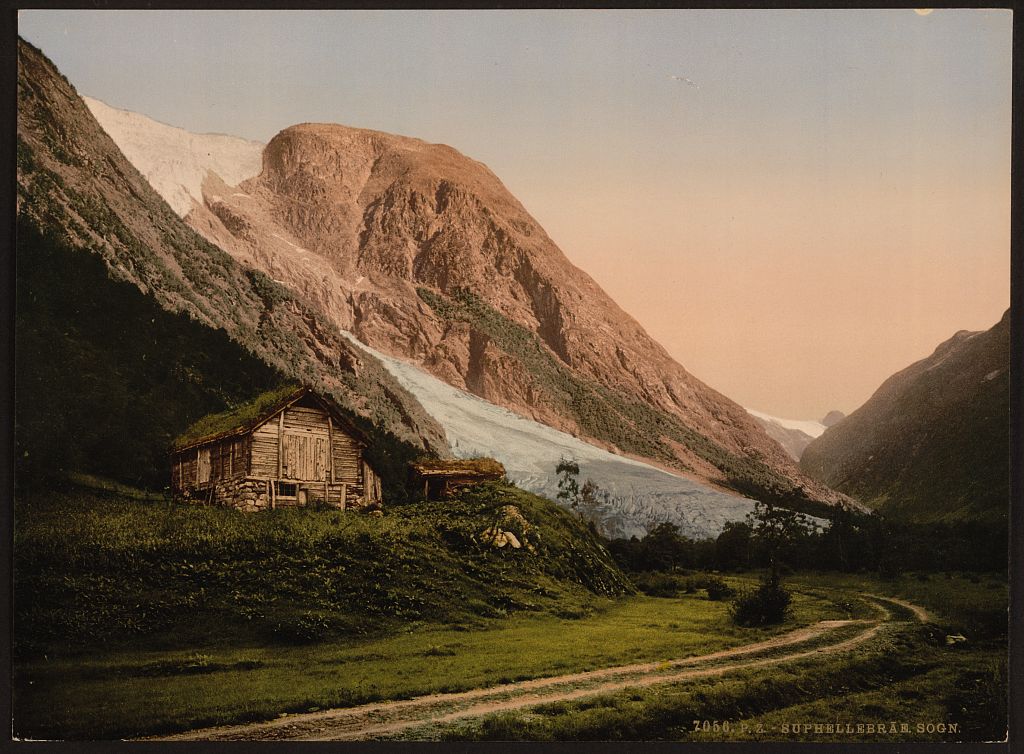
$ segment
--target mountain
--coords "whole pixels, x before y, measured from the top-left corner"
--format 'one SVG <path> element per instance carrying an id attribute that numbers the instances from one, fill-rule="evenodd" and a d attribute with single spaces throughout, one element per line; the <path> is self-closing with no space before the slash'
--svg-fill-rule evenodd
<path id="1" fill-rule="evenodd" d="M 836 424 L 845 418 L 845 414 L 837 410 L 832 410 L 822 419 L 820 423 L 827 428 Z"/>
<path id="2" fill-rule="evenodd" d="M 488 168 L 448 147 L 406 137 L 336 125 L 306 123 L 285 129 L 266 144 L 261 174 L 233 186 L 211 164 L 201 185 L 203 202 L 186 213 L 187 223 L 243 264 L 261 270 L 325 312 L 334 325 L 376 350 L 418 366 L 450 385 L 616 454 L 644 459 L 691 477 L 694 481 L 745 495 L 804 507 L 847 502 L 844 497 L 802 475 L 795 463 L 739 405 L 700 382 L 675 362 L 581 270 L 575 268 Z M 131 160 L 133 144 L 118 131 L 120 120 L 94 110 Z M 182 155 L 181 163 L 204 158 Z M 158 132 L 170 127 L 152 122 Z"/>
<path id="3" fill-rule="evenodd" d="M 424 450 L 449 454 L 443 430 L 375 358 L 352 345 L 321 311 L 256 269 L 246 267 L 187 227 L 114 144 L 69 83 L 35 47 L 19 39 L 17 138 L 17 309 L 16 422 L 22 477 L 80 469 L 166 484 L 166 448 L 169 440 L 202 414 L 222 409 L 281 379 L 299 379 L 333 397 L 379 441 L 381 467 L 394 467 L 397 485 L 402 458 Z M 42 464 L 47 457 L 59 466 Z"/>
<path id="4" fill-rule="evenodd" d="M 864 405 L 832 427 L 806 448 L 800 464 L 807 473 L 890 516 L 920 521 L 976 520 L 997 523 L 1006 521 L 1009 496 L 1009 310 L 996 325 L 984 332 L 961 331 L 937 347 L 934 353 L 888 378 Z"/>
<path id="5" fill-rule="evenodd" d="M 770 437 L 780 444 L 783 448 L 794 460 L 799 461 L 804 450 L 811 441 L 822 434 L 827 427 L 824 423 L 811 420 L 795 420 L 779 418 L 750 409 L 746 410 L 752 415 L 765 430 Z"/>

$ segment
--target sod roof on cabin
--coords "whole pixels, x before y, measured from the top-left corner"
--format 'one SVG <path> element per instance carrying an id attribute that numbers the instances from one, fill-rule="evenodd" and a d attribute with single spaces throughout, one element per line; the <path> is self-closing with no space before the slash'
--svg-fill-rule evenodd
<path id="1" fill-rule="evenodd" d="M 456 477 L 470 477 L 488 479 L 500 479 L 505 473 L 505 468 L 500 462 L 492 458 L 481 457 L 470 459 L 421 459 L 409 465 L 413 471 L 423 477 L 451 476 Z"/>
<path id="2" fill-rule="evenodd" d="M 301 396 L 307 390 L 298 384 L 289 384 L 277 389 L 263 393 L 246 403 L 219 413 L 210 414 L 198 420 L 173 441 L 171 449 L 176 451 L 212 439 L 245 431 L 255 426 L 282 406 Z"/>

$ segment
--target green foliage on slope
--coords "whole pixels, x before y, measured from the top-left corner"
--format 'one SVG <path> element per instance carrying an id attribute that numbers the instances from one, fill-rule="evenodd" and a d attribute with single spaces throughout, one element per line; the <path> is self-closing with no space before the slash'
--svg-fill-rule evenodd
<path id="1" fill-rule="evenodd" d="M 75 252 L 53 235 L 42 236 L 32 224 L 19 218 L 17 245 L 16 405 L 15 410 L 18 482 L 22 490 L 49 484 L 77 471 L 97 474 L 133 484 L 162 489 L 170 483 L 168 448 L 172 438 L 201 416 L 247 399 L 253 392 L 275 388 L 284 377 L 228 338 L 224 331 L 214 330 L 183 315 L 170 314 L 130 283 L 112 281 L 99 257 Z"/>

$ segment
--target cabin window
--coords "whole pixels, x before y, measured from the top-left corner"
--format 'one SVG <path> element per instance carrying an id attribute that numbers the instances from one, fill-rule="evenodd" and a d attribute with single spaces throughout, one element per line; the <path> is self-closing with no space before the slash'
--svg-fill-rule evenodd
<path id="1" fill-rule="evenodd" d="M 297 491 L 297 484 L 278 481 L 274 481 L 275 489 L 275 493 L 276 497 L 288 497 L 292 498 L 296 497 Z"/>

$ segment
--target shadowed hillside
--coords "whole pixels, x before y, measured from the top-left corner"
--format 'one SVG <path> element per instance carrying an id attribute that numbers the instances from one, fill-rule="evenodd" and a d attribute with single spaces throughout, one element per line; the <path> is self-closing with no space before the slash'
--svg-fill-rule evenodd
<path id="1" fill-rule="evenodd" d="M 890 377 L 863 406 L 831 428 L 807 447 L 800 462 L 805 472 L 890 516 L 922 521 L 975 519 L 992 523 L 1006 522 L 1009 496 L 1009 310 L 988 332 L 960 332 L 937 347 L 933 354 Z"/>

